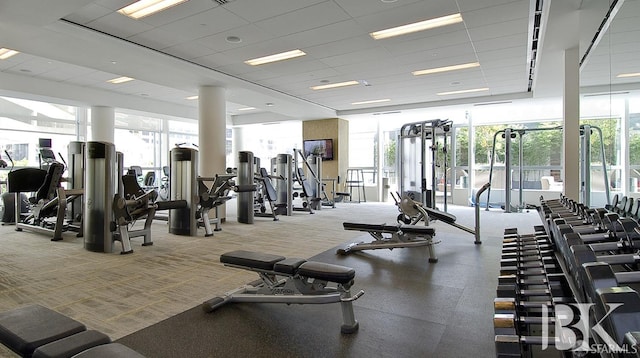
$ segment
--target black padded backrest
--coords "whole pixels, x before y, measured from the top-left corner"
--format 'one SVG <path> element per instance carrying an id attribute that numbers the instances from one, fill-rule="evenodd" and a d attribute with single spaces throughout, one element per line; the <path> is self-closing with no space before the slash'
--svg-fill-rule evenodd
<path id="1" fill-rule="evenodd" d="M 142 168 L 139 166 L 130 166 L 129 169 L 128 173 L 134 174 L 137 177 L 142 176 Z"/>
<path id="2" fill-rule="evenodd" d="M 620 200 L 618 204 L 614 209 L 615 212 L 621 214 L 619 213 L 624 213 L 624 209 L 626 206 L 628 199 L 628 197 L 627 196 L 623 196 L 621 200 Z"/>
<path id="3" fill-rule="evenodd" d="M 631 215 L 632 208 L 634 204 L 635 200 L 633 199 L 635 198 L 629 197 L 624 208 L 624 215 L 627 216 Z"/>
<path id="4" fill-rule="evenodd" d="M 640 207 L 640 201 L 639 199 L 635 199 L 637 200 L 634 200 L 633 205 L 631 208 L 630 215 L 632 218 L 637 219 L 638 217 L 638 211 Z"/>
<path id="5" fill-rule="evenodd" d="M 46 175 L 42 184 L 38 190 L 36 194 L 36 202 L 42 200 L 47 200 L 51 199 L 56 196 L 56 189 L 59 187 L 61 178 L 64 171 L 64 165 L 60 163 L 55 162 L 50 165 Z"/>
<path id="6" fill-rule="evenodd" d="M 269 175 L 266 169 L 261 167 L 260 171 L 260 175 L 262 176 L 264 184 L 266 196 L 269 201 L 275 202 L 277 198 L 277 195 L 274 187 L 269 177 Z"/>
<path id="7" fill-rule="evenodd" d="M 144 193 L 137 180 L 136 176 L 128 174 L 122 177 L 123 184 L 124 190 L 124 196 L 126 199 L 136 197 Z"/>
<path id="8" fill-rule="evenodd" d="M 169 166 L 163 166 L 162 169 L 163 176 L 168 177 L 169 177 L 170 173 L 170 171 Z"/>
<path id="9" fill-rule="evenodd" d="M 20 168 L 9 172 L 7 177 L 8 189 L 9 192 L 34 192 L 38 190 L 44 181 L 47 171 L 39 168 Z"/>
<path id="10" fill-rule="evenodd" d="M 152 186 L 155 184 L 155 180 L 156 176 L 154 171 L 146 172 L 143 182 L 145 186 Z"/>

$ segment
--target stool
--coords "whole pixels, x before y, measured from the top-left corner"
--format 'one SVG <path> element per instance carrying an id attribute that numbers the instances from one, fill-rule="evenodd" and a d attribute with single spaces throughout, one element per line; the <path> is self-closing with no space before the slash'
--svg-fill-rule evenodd
<path id="1" fill-rule="evenodd" d="M 353 188 L 357 188 L 356 189 L 358 196 L 358 202 L 366 202 L 366 198 L 364 182 L 364 177 L 363 170 L 359 169 L 349 168 L 347 171 L 347 179 L 345 182 L 349 190 L 349 196 L 351 201 L 353 201 Z"/>

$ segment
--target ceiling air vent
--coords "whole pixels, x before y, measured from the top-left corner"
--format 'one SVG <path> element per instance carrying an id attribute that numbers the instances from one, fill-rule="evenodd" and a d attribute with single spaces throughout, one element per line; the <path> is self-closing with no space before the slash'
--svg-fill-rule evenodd
<path id="1" fill-rule="evenodd" d="M 224 5 L 233 1 L 234 0 L 212 0 L 215 2 L 219 4 L 220 5 Z"/>

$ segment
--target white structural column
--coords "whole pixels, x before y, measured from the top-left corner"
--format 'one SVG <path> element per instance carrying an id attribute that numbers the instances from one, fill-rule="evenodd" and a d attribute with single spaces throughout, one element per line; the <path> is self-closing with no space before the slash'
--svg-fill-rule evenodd
<path id="1" fill-rule="evenodd" d="M 577 46 L 564 50 L 564 74 L 563 97 L 563 153 L 564 175 L 563 181 L 564 195 L 577 201 L 580 199 L 580 159 L 579 155 L 580 139 L 580 122 L 579 73 L 579 50 Z"/>
<path id="2" fill-rule="evenodd" d="M 226 166 L 226 92 L 224 88 L 212 86 L 202 86 L 199 90 L 199 118 L 198 122 L 199 128 L 199 175 L 205 177 L 212 177 L 216 174 L 220 174 L 224 173 Z"/>
<path id="3" fill-rule="evenodd" d="M 113 107 L 99 106 L 91 106 L 91 141 L 101 141 L 110 143 L 114 143 L 115 112 Z"/>
<path id="4" fill-rule="evenodd" d="M 240 151 L 248 150 L 247 149 L 244 144 L 243 138 L 244 136 L 244 131 L 242 126 L 234 126 L 233 129 L 233 153 L 237 153 Z M 229 166 L 237 167 L 237 158 L 233 157 L 234 163 L 227 163 L 228 167 Z M 269 167 L 268 163 L 262 163 L 261 165 L 264 167 Z"/>

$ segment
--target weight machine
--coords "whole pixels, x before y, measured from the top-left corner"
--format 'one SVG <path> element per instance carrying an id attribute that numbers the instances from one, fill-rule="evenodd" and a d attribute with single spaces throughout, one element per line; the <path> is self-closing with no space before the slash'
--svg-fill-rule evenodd
<path id="1" fill-rule="evenodd" d="M 447 174 L 448 170 L 447 155 L 447 145 L 451 135 L 452 121 L 436 119 L 427 121 L 404 124 L 401 128 L 398 140 L 400 164 L 399 169 L 399 184 L 400 193 L 412 195 L 414 200 L 420 202 L 426 207 L 435 209 L 438 180 L 438 172 L 441 171 L 441 177 L 443 185 L 444 198 L 444 211 L 447 212 Z M 441 164 L 438 163 L 438 151 L 445 156 Z"/>
<path id="2" fill-rule="evenodd" d="M 555 127 L 541 128 L 519 128 L 521 129 L 508 128 L 498 131 L 494 134 L 491 155 L 489 179 L 490 184 L 492 182 L 496 153 L 496 146 L 498 137 L 505 138 L 505 158 L 504 162 L 505 168 L 505 202 L 504 209 L 508 214 L 514 210 L 520 210 L 524 209 L 523 191 L 524 183 L 523 165 L 524 157 L 523 138 L 525 134 L 529 132 L 550 131 L 562 131 L 562 126 Z M 601 153 L 602 167 L 605 185 L 606 202 L 610 202 L 610 195 L 602 131 L 598 127 L 587 125 L 580 125 L 580 152 L 581 170 L 580 175 L 582 203 L 589 206 L 590 202 L 591 176 L 591 146 L 590 137 L 594 130 L 596 131 L 599 136 L 601 147 Z M 519 186 L 518 191 L 519 199 L 519 203 L 516 208 L 511 205 L 512 183 L 512 168 L 511 157 L 512 139 L 518 138 L 518 147 L 519 161 L 518 170 Z M 491 189 L 487 189 L 487 199 L 485 211 L 489 208 Z"/>

